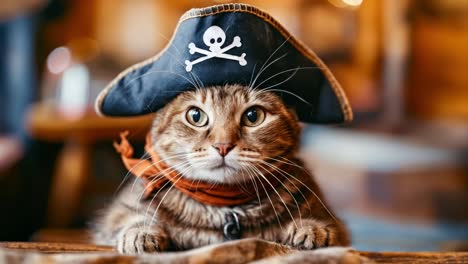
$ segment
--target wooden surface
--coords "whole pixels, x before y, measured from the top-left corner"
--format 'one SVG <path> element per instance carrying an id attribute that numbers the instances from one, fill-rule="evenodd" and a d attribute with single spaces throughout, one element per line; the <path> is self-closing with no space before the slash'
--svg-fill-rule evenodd
<path id="1" fill-rule="evenodd" d="M 12 249 L 26 251 L 38 251 L 42 253 L 75 253 L 98 252 L 114 252 L 112 247 L 103 246 L 99 246 L 91 244 L 71 243 L 65 243 L 43 242 L 0 242 L 0 248 Z"/>
<path id="2" fill-rule="evenodd" d="M 63 263 L 60 261 L 65 259 L 64 263 L 69 263 L 72 259 L 76 263 L 111 263 L 118 260 L 122 263 L 132 263 L 140 261 L 153 261 L 157 263 L 169 262 L 174 263 L 184 260 L 194 261 L 198 263 L 232 263 L 228 260 L 235 258 L 237 263 L 245 263 L 253 261 L 260 263 L 327 263 L 323 258 L 335 261 L 330 263 L 456 263 L 468 263 L 468 252 L 420 252 L 416 253 L 394 252 L 365 252 L 355 251 L 345 248 L 333 248 L 308 251 L 299 251 L 274 243 L 253 239 L 245 239 L 237 241 L 176 253 L 149 254 L 139 257 L 118 255 L 111 247 L 86 244 L 18 242 L 6 242 L 0 243 L 0 263 L 2 259 L 14 260 L 16 255 L 21 256 L 20 261 L 10 263 L 27 263 L 22 261 L 29 261 L 34 258 L 28 258 L 24 252 L 34 254 L 35 263 L 41 263 L 46 260 L 51 263 Z M 237 261 L 244 258 L 244 262 Z"/>
<path id="3" fill-rule="evenodd" d="M 413 264 L 421 263 L 425 263 L 429 264 L 434 263 L 468 263 L 468 252 L 418 252 L 414 253 L 406 252 L 359 252 L 360 255 L 368 258 L 372 260 L 377 263 L 415 263 Z"/>
<path id="4" fill-rule="evenodd" d="M 29 133 L 33 138 L 48 141 L 62 142 L 71 139 L 83 141 L 92 143 L 101 140 L 113 140 L 117 138 L 119 133 L 124 130 L 130 130 L 132 135 L 137 137 L 143 139 L 150 127 L 151 121 L 154 117 L 153 115 L 148 115 L 136 117 L 116 118 L 104 118 L 99 116 L 91 109 L 79 118 L 68 118 L 57 111 L 55 106 L 51 104 L 39 103 L 31 107 L 28 112 L 27 119 L 27 129 Z"/>

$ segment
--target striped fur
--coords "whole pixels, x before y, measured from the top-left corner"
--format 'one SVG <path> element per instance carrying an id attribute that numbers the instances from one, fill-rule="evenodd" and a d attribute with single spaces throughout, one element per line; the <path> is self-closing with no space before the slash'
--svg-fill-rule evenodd
<path id="1" fill-rule="evenodd" d="M 259 182 L 260 177 L 270 175 L 281 180 L 281 184 L 262 198 L 240 206 L 230 207 L 217 207 L 201 204 L 175 189 L 169 186 L 156 193 L 151 200 L 142 201 L 143 185 L 138 180 L 125 188 L 97 221 L 95 231 L 95 241 L 100 244 L 114 245 L 122 253 L 138 253 L 193 248 L 223 241 L 223 226 L 226 222 L 226 215 L 230 212 L 237 213 L 242 229 L 242 237 L 256 237 L 289 245 L 303 249 L 349 244 L 348 235 L 342 223 L 334 217 L 326 206 L 319 188 L 312 177 L 295 157 L 299 144 L 300 128 L 293 110 L 286 108 L 279 97 L 270 92 L 253 91 L 241 86 L 224 86 L 198 90 L 181 94 L 157 114 L 151 133 L 155 149 L 165 162 L 180 172 L 183 177 L 211 182 L 215 185 L 221 183 L 245 185 L 254 184 L 261 193 L 264 186 Z M 256 127 L 247 127 L 240 124 L 241 117 L 247 108 L 254 105 L 262 107 L 267 114 L 264 122 Z M 185 120 L 185 112 L 193 106 L 198 107 L 208 114 L 209 124 L 205 127 L 194 127 Z M 225 165 L 220 167 L 216 165 L 223 158 L 210 146 L 218 142 L 228 142 L 237 145 L 224 159 Z"/>

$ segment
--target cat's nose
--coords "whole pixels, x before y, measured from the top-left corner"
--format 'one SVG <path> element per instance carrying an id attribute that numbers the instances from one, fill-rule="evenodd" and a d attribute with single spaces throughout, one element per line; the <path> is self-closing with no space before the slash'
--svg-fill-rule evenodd
<path id="1" fill-rule="evenodd" d="M 211 146 L 216 149 L 222 157 L 225 157 L 235 146 L 234 144 L 228 143 L 216 143 Z"/>

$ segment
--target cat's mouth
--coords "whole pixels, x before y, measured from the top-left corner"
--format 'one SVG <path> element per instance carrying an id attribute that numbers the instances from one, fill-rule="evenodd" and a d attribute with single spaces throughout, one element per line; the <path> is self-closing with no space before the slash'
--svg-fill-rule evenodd
<path id="1" fill-rule="evenodd" d="M 225 159 L 223 157 L 219 163 L 214 166 L 210 168 L 211 170 L 224 169 L 233 169 L 235 168 L 227 164 Z"/>

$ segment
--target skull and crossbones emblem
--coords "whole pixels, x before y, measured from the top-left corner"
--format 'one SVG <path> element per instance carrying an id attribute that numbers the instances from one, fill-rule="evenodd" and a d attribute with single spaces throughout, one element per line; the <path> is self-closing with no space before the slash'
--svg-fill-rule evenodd
<path id="1" fill-rule="evenodd" d="M 220 27 L 216 26 L 211 26 L 204 32 L 203 37 L 203 41 L 205 45 L 209 47 L 209 50 L 206 50 L 199 48 L 192 42 L 188 45 L 189 51 L 190 54 L 199 53 L 205 55 L 192 61 L 187 60 L 185 61 L 186 67 L 186 71 L 189 72 L 191 71 L 194 65 L 201 62 L 215 57 L 225 59 L 238 61 L 240 66 L 244 66 L 248 63 L 245 59 L 246 53 L 242 53 L 241 56 L 237 56 L 225 53 L 235 47 L 242 47 L 241 38 L 238 36 L 234 36 L 232 44 L 222 47 L 225 42 L 226 38 L 226 34 Z"/>

